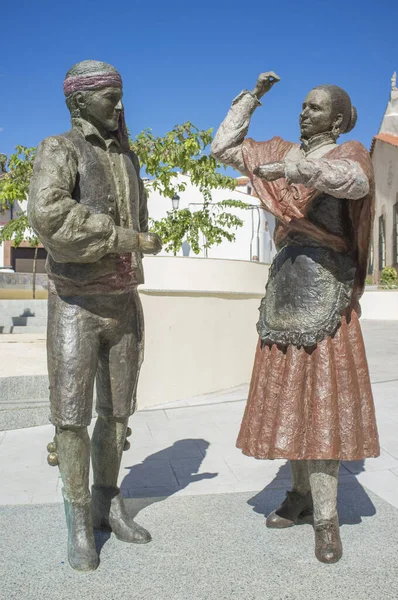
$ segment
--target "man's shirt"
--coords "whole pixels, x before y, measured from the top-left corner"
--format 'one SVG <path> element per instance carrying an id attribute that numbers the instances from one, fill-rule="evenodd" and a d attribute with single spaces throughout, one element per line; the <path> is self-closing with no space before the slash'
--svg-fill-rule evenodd
<path id="1" fill-rule="evenodd" d="M 141 256 L 138 250 L 138 232 L 147 231 L 148 223 L 146 191 L 139 176 L 138 158 L 131 152 L 124 152 L 116 138 L 112 134 L 105 140 L 93 125 L 81 119 L 72 119 L 72 131 L 63 135 L 47 138 L 40 144 L 37 152 L 29 194 L 28 213 L 30 222 L 49 254 L 47 270 L 59 293 L 103 293 L 107 291 L 122 291 L 126 287 L 143 282 Z"/>

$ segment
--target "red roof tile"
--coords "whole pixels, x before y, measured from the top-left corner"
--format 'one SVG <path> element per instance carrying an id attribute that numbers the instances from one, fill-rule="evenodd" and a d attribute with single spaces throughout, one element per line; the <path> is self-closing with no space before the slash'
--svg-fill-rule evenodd
<path id="1" fill-rule="evenodd" d="M 371 155 L 372 154 L 375 144 L 376 140 L 379 140 L 398 147 L 398 136 L 392 135 L 394 134 L 384 133 L 379 133 L 373 138 L 370 150 Z"/>

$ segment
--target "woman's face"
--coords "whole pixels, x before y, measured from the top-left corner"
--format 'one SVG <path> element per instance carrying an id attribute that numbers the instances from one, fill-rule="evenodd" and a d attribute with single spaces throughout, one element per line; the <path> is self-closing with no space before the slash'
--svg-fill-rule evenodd
<path id="1" fill-rule="evenodd" d="M 303 104 L 299 119 L 301 134 L 303 138 L 307 139 L 317 134 L 326 132 L 332 129 L 334 122 L 332 100 L 330 95 L 326 90 L 320 89 L 314 89 L 309 92 Z"/>

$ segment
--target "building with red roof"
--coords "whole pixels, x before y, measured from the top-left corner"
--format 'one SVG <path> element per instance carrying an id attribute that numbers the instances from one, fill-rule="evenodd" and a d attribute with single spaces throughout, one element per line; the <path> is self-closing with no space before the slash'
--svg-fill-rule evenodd
<path id="1" fill-rule="evenodd" d="M 398 270 L 398 99 L 397 74 L 393 73 L 390 97 L 378 134 L 374 136 L 370 150 L 375 171 L 376 193 L 375 217 L 369 269 L 369 273 L 375 281 L 379 281 L 380 273 L 385 266 L 393 266 Z"/>

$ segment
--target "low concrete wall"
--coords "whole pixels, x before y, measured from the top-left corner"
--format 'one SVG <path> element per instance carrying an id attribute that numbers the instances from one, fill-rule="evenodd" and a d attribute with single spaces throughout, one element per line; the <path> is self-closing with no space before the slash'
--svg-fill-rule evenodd
<path id="1" fill-rule="evenodd" d="M 252 367 L 257 335 L 255 326 L 258 316 L 258 309 L 268 275 L 268 265 L 251 262 L 179 257 L 147 257 L 145 261 L 146 284 L 139 289 L 145 316 L 145 359 L 140 378 L 138 393 L 139 409 L 184 399 L 236 386 L 249 381 Z M 36 402 L 47 397 L 46 359 L 44 346 L 38 353 L 36 367 L 43 375 L 34 375 L 25 371 L 21 359 L 21 376 L 14 376 L 3 382 L 4 402 L 14 403 L 17 397 L 27 399 L 26 376 L 33 382 L 37 380 L 37 391 L 29 389 L 30 398 Z M 8 320 L 24 312 L 41 313 L 45 307 L 45 301 L 34 301 L 8 300 L 0 302 L 0 313 L 3 306 L 3 321 L 8 316 Z M 7 375 L 7 368 L 4 363 L 1 370 L 3 377 Z M 42 413 L 38 411 L 35 423 Z"/>
<path id="2" fill-rule="evenodd" d="M 171 257 L 156 257 L 145 260 L 146 283 L 140 290 L 145 315 L 146 333 L 146 346 L 145 359 L 141 374 L 138 392 L 139 406 L 143 408 L 162 403 L 170 402 L 235 386 L 249 381 L 252 367 L 257 335 L 255 326 L 258 316 L 258 309 L 268 275 L 268 265 L 241 261 Z"/>
<path id="3" fill-rule="evenodd" d="M 237 386 L 250 380 L 257 337 L 255 325 L 258 317 L 258 308 L 268 274 L 268 265 L 240 261 L 176 257 L 150 257 L 145 259 L 146 284 L 140 288 L 146 323 L 146 352 L 138 389 L 139 408 L 144 408 L 188 398 Z M 3 381 L 3 401 L 13 403 L 20 399 L 47 400 L 46 356 L 44 345 L 35 358 L 35 374 L 25 367 L 21 356 L 21 373 Z M 398 320 L 398 291 L 366 291 L 362 299 L 363 319 Z M 20 315 L 22 309 L 45 317 L 45 301 L 12 301 L 0 301 L 0 314 L 8 312 L 14 317 Z M 2 376 L 7 377 L 7 365 L 2 363 Z M 31 391 L 30 384 L 35 384 L 35 389 Z"/>
<path id="4" fill-rule="evenodd" d="M 210 293 L 235 294 L 251 296 L 256 295 L 263 296 L 266 282 L 268 275 L 269 265 L 261 263 L 246 261 L 203 258 L 159 256 L 161 257 L 146 257 L 144 261 L 145 273 L 145 285 L 140 286 L 140 291 L 190 292 L 203 294 Z"/>
<path id="5" fill-rule="evenodd" d="M 398 320 L 398 291 L 392 291 L 385 290 L 381 291 L 366 291 L 363 296 L 360 302 L 362 310 L 362 318 L 372 320 Z"/>
<path id="6" fill-rule="evenodd" d="M 32 299 L 33 295 L 32 286 L 33 288 L 33 275 L 28 273 L 20 273 L 6 272 L 0 270 L 0 299 Z M 47 275 L 39 272 L 36 276 L 36 298 L 40 299 L 47 298 Z"/>

